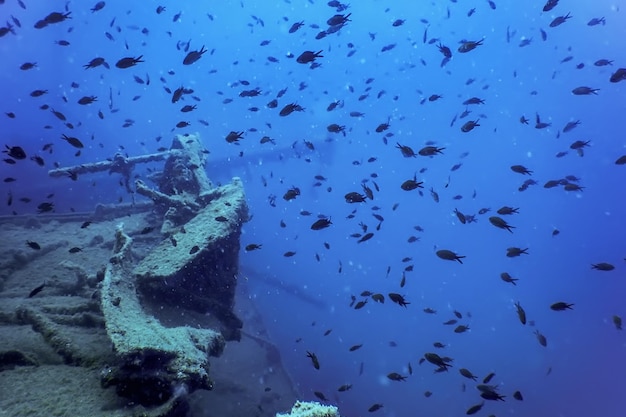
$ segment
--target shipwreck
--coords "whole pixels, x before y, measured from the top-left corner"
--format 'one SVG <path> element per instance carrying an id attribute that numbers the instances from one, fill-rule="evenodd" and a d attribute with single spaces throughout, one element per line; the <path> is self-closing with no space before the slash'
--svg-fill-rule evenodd
<path id="1" fill-rule="evenodd" d="M 107 408 L 125 410 L 129 415 L 164 416 L 183 415 L 190 406 L 188 398 L 194 391 L 215 389 L 210 360 L 224 354 L 226 342 L 245 339 L 261 352 L 256 362 L 270 361 L 270 365 L 251 375 L 284 388 L 282 395 L 262 389 L 256 401 L 268 409 L 284 409 L 295 400 L 296 394 L 286 373 L 281 373 L 279 352 L 262 330 L 245 329 L 240 313 L 235 308 L 241 228 L 249 217 L 242 181 L 236 177 L 227 184 L 215 187 L 206 175 L 207 154 L 198 135 L 175 136 L 168 151 L 133 157 L 118 154 L 109 160 L 50 170 L 51 177 L 79 176 L 101 172 L 121 175 L 126 190 L 146 197 L 145 201 L 124 205 L 99 205 L 93 213 L 50 214 L 45 221 L 37 216 L 12 217 L 10 226 L 26 230 L 53 231 L 38 252 L 6 248 L 0 279 L 3 288 L 7 288 L 32 266 L 45 271 L 50 275 L 34 298 L 23 297 L 24 288 L 15 287 L 14 293 L 5 295 L 6 301 L 0 311 L 0 326 L 31 326 L 54 352 L 49 353 L 57 361 L 82 369 L 89 375 L 96 373 L 105 392 L 115 392 L 112 398 L 93 391 L 99 401 L 105 401 L 100 414 L 90 411 L 90 415 L 109 415 Z M 49 360 L 20 347 L 23 343 L 17 340 L 0 351 L 0 371 L 47 365 Z M 84 240 L 79 256 L 84 256 L 82 263 L 57 258 L 67 255 L 68 242 L 61 236 Z M 141 179 L 132 176 L 137 164 L 163 162 L 163 170 L 153 170 Z M 239 394 L 245 389 L 233 381 L 221 395 Z M 90 262 L 108 252 L 98 271 L 92 271 Z M 87 230 L 77 228 L 81 222 L 91 224 Z M 78 329 L 90 329 L 87 336 L 79 334 Z M 32 369 L 32 378 L 43 378 Z M 21 407 L 17 413 L 33 410 Z"/>

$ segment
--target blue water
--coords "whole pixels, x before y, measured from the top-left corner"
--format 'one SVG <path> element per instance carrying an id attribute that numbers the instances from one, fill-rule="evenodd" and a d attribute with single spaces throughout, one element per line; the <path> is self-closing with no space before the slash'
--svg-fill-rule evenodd
<path id="1" fill-rule="evenodd" d="M 623 134 L 626 82 L 609 83 L 610 75 L 626 64 L 623 51 L 626 23 L 619 1 L 561 1 L 552 11 L 542 12 L 543 2 L 495 1 L 495 10 L 485 1 L 392 2 L 358 0 L 340 14 L 352 13 L 344 28 L 317 41 L 315 37 L 337 11 L 322 1 L 260 2 L 107 2 L 103 9 L 92 14 L 93 3 L 28 1 L 25 10 L 12 0 L 0 6 L 0 23 L 12 24 L 14 32 L 0 38 L 2 101 L 2 145 L 22 146 L 28 155 L 44 157 L 44 168 L 28 159 L 0 166 L 0 175 L 18 180 L 0 185 L 2 196 L 14 195 L 12 205 L 2 204 L 2 214 L 36 213 L 38 203 L 52 201 L 57 213 L 92 210 L 95 204 L 131 201 L 118 177 L 105 174 L 51 180 L 48 169 L 100 160 L 121 152 L 133 156 L 170 146 L 172 135 L 199 132 L 210 154 L 208 172 L 217 184 L 239 175 L 243 180 L 253 220 L 243 226 L 241 264 L 251 289 L 303 399 L 316 400 L 315 391 L 322 392 L 346 417 L 365 415 L 375 402 L 384 406 L 372 416 L 458 416 L 482 400 L 474 382 L 458 374 L 465 367 L 481 379 L 491 372 L 505 402 L 486 401 L 478 415 L 619 417 L 626 413 L 626 335 L 613 324 L 613 316 L 626 317 L 624 272 L 626 168 L 614 162 L 626 152 Z M 428 143 L 444 148 L 442 156 L 403 158 L 395 143 L 419 150 Z M 501 216 L 514 227 L 513 234 L 493 226 L 487 218 L 503 205 L 519 208 L 519 214 Z M 427 351 L 454 358 L 449 372 L 435 373 L 432 363 L 417 364 Z M 37 30 L 32 26 L 51 12 L 68 9 L 72 18 Z M 323 303 L 317 306 L 263 282 L 268 276 Z M 571 175 L 579 178 L 580 191 L 544 187 L 545 182 Z M 346 204 L 345 193 L 362 192 L 362 182 L 375 191 L 373 201 Z M 460 335 L 444 324 L 457 310 L 470 330 Z M 295 61 L 303 51 L 322 52 L 315 69 Z M 185 43 L 191 50 L 209 50 L 193 65 L 183 65 Z M 453 211 L 476 215 L 481 208 L 491 208 L 474 223 L 462 224 Z M 332 226 L 317 232 L 309 228 L 319 215 L 331 216 Z M 462 264 L 437 258 L 439 248 L 465 256 Z M 142 56 L 144 61 L 131 68 L 116 69 L 118 59 Z M 480 41 L 484 44 L 463 55 L 457 51 L 461 40 Z M 425 188 L 406 192 L 399 185 L 416 175 Z M 182 86 L 195 91 L 172 105 L 170 92 Z M 64 134 L 81 139 L 85 146 L 80 154 L 60 137 Z M 452 59 L 442 68 L 439 41 L 452 49 Z M 104 57 L 111 68 L 82 68 L 95 57 Z M 279 110 L 294 102 L 305 109 L 282 118 Z M 410 304 L 404 308 L 390 301 L 388 293 L 401 293 Z M 506 258 L 507 247 L 528 248 L 528 255 Z M 573 95 L 572 89 L 583 86 L 599 89 L 596 95 Z M 361 243 L 349 235 L 362 233 L 361 222 L 374 237 Z M 549 306 L 558 301 L 573 303 L 573 310 L 552 311 Z M 552 19 L 569 13 L 573 17 L 557 28 L 548 27 Z M 577 140 L 590 141 L 582 156 L 569 146 Z M 238 145 L 225 142 L 230 131 L 245 132 Z M 360 294 L 365 290 L 385 295 L 384 305 Z M 524 307 L 529 323 L 521 325 L 513 303 Z M 511 171 L 511 165 L 523 165 L 534 172 L 529 177 Z M 74 128 L 69 128 L 43 104 L 63 113 Z M 613 272 L 595 271 L 591 264 L 613 263 Z M 293 186 L 301 193 L 291 202 L 281 197 Z M 287 90 L 274 109 L 265 107 L 283 88 Z M 350 308 L 351 296 L 369 302 L 361 309 Z M 499 279 L 503 271 L 520 280 L 514 286 Z M 345 127 L 344 135 L 326 130 L 332 122 Z M 238 97 L 243 90 L 261 89 L 258 97 Z M 472 119 L 481 126 L 462 133 L 461 126 Z M 82 96 L 98 97 L 90 106 L 76 104 Z M 485 100 L 483 105 L 462 105 L 471 96 Z M 321 369 L 314 369 L 306 351 L 316 354 Z M 245 253 L 244 245 L 262 243 L 262 249 Z M 538 344 L 535 329 L 547 337 L 547 347 Z M 527 178 L 537 182 L 524 191 L 517 190 Z M 391 371 L 407 377 L 405 381 L 389 381 Z M 589 27 L 590 19 L 604 17 L 607 23 Z M 612 66 L 594 66 L 599 59 L 615 60 Z M 39 98 L 28 96 L 36 88 L 49 91 Z M 579 120 L 580 125 L 565 134 L 564 125 Z M 414 265 L 401 288 L 403 268 Z M 305 24 L 293 34 L 288 29 L 299 20 Z M 536 115 L 550 127 L 535 129 Z M 34 69 L 19 70 L 24 62 L 37 62 Z M 390 129 L 377 134 L 376 127 L 388 121 Z M 184 105 L 197 105 L 192 113 L 179 112 Z M 378 231 L 374 212 L 385 218 Z M 336 390 L 342 384 L 353 384 L 347 393 Z M 343 103 L 331 112 L 326 109 L 335 100 Z M 315 174 L 328 179 L 315 187 Z M 430 196 L 430 187 L 439 194 L 439 203 Z M 306 149 L 304 140 L 314 143 L 315 151 Z M 159 4 L 167 7 L 161 15 L 154 12 Z M 179 121 L 190 122 L 187 128 L 175 128 Z M 276 142 L 259 144 L 264 135 Z M 519 389 L 524 401 L 512 399 Z M 52 154 L 41 149 L 52 142 Z"/>

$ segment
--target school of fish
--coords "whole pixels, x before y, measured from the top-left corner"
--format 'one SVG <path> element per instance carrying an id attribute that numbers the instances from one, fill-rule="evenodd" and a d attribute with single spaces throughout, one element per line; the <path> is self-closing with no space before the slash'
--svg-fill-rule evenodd
<path id="1" fill-rule="evenodd" d="M 210 38 L 182 39 L 177 32 L 186 19 L 197 31 L 221 18 L 208 11 L 203 15 L 187 16 L 175 2 L 153 6 L 151 19 L 135 18 L 131 11 L 90 28 L 90 17 L 107 12 L 113 2 L 67 2 L 64 6 L 33 17 L 25 0 L 10 13 L 1 13 L 11 1 L 1 0 L 0 13 L 7 17 L 0 30 L 0 43 L 60 28 L 66 37 L 51 40 L 47 48 L 70 49 L 82 34 L 102 31 L 91 56 L 75 54 L 58 65 L 86 72 L 99 71 L 99 80 L 106 85 L 112 72 L 126 80 L 127 85 L 91 86 L 78 80 L 65 87 L 38 78 L 36 86 L 29 81 L 29 74 L 56 71 L 41 64 L 36 51 L 12 51 L 25 60 L 14 70 L 24 76 L 19 101 L 41 111 L 45 142 L 38 147 L 3 137 L 3 162 L 14 173 L 3 178 L 6 205 L 13 214 L 55 212 L 55 193 L 44 196 L 20 196 L 14 200 L 14 194 L 29 187 L 20 178 L 25 163 L 51 169 L 63 165 L 51 159 L 62 153 L 64 161 L 87 162 L 84 154 L 93 148 L 108 149 L 106 134 L 84 124 L 122 122 L 109 128 L 125 131 L 144 123 L 133 118 L 133 106 L 147 102 L 134 88 L 160 90 L 163 104 L 177 121 L 162 128 L 163 135 L 187 134 L 199 131 L 236 149 L 236 157 L 244 157 L 248 150 L 282 145 L 297 150 L 300 164 L 314 163 L 317 153 L 314 136 L 369 149 L 370 158 L 348 161 L 354 167 L 374 170 L 383 155 L 412 165 L 412 172 L 381 168 L 363 177 L 330 178 L 323 170 L 307 184 L 292 183 L 289 174 L 258 170 L 258 178 L 247 186 L 268 188 L 268 206 L 278 210 L 307 201 L 307 207 L 296 214 L 308 224 L 300 233 L 317 234 L 325 251 L 332 252 L 328 231 L 344 223 L 353 231 L 340 239 L 354 251 L 378 241 L 389 220 L 401 217 L 401 203 L 378 197 L 391 182 L 396 192 L 415 197 L 416 204 L 437 204 L 453 230 L 473 226 L 478 234 L 495 230 L 512 238 L 522 231 L 516 220 L 529 215 L 521 203 L 519 208 L 455 185 L 463 179 L 463 167 L 475 157 L 466 141 L 477 141 L 485 134 L 499 135 L 510 127 L 523 128 L 527 136 L 539 135 L 540 140 L 558 140 L 558 150 L 544 159 L 583 158 L 591 152 L 612 152 L 611 169 L 623 179 L 626 152 L 595 138 L 573 136 L 585 123 L 585 110 L 577 110 L 570 120 L 554 120 L 544 108 L 512 108 L 507 123 L 495 123 L 499 115 L 482 110 L 490 102 L 490 74 L 472 74 L 472 59 L 495 59 L 480 53 L 491 44 L 507 45 L 508 50 L 548 45 L 563 26 L 576 26 L 579 31 L 600 30 L 609 24 L 604 16 L 582 17 L 568 11 L 568 1 L 551 0 L 527 6 L 536 20 L 532 29 L 508 26 L 505 33 L 485 33 L 467 39 L 462 29 L 445 24 L 452 17 L 461 16 L 469 22 L 480 14 L 500 12 L 502 6 L 491 0 L 448 1 L 427 17 L 394 15 L 394 7 L 378 4 L 379 19 L 389 22 L 384 32 L 362 32 L 365 11 L 359 3 L 307 1 L 310 6 L 327 9 L 325 21 L 309 21 L 303 13 L 284 16 L 281 22 L 270 23 L 257 8 L 251 14 L 247 4 L 233 2 L 233 9 L 250 15 L 247 30 L 258 43 L 256 52 L 269 51 L 264 64 L 284 76 L 284 85 L 269 83 L 253 73 L 231 81 L 227 90 L 214 91 L 178 76 L 181 70 L 145 49 L 155 32 L 165 32 L 169 43 L 161 46 L 174 52 L 178 64 L 210 75 L 230 69 L 204 65 L 224 48 L 237 48 L 228 41 Z M 420 266 L 415 252 L 425 253 L 445 264 L 463 268 L 472 261 L 472 254 L 460 253 L 449 238 L 444 248 L 408 215 L 402 221 L 409 233 L 405 242 L 414 245 L 380 270 L 382 280 L 398 275 L 397 289 L 390 291 L 362 287 L 340 304 L 361 314 L 374 306 L 415 311 L 434 318 L 440 311 L 418 296 L 419 282 L 410 283 Z M 475 402 L 457 412 L 472 415 L 488 408 L 492 416 L 506 414 L 498 403 L 529 400 L 511 381 L 497 381 L 497 371 L 479 376 L 444 353 L 452 342 L 435 340 L 432 351 L 417 352 L 399 369 L 390 369 L 385 376 L 389 383 L 411 383 L 413 379 L 447 375 L 475 388 Z M 334 59 L 358 59 L 362 49 L 371 49 L 380 61 L 401 60 L 399 72 L 418 72 L 424 67 L 436 67 L 442 78 L 420 83 L 421 89 L 393 83 L 371 68 L 371 77 L 345 77 L 345 92 L 313 91 L 309 86 Z M 590 65 L 572 63 L 574 52 L 562 58 L 555 56 L 553 79 L 558 84 L 561 72 L 585 72 L 582 83 L 560 86 L 567 105 L 576 100 L 597 99 L 626 80 L 626 61 L 623 56 L 599 57 Z M 511 185 L 502 196 L 524 193 L 531 187 L 545 193 L 561 191 L 566 197 L 587 192 L 581 175 L 547 176 L 541 162 L 530 166 L 532 159 L 497 164 L 500 170 L 486 174 L 504 178 Z M 435 140 L 403 134 L 408 118 L 392 108 L 399 99 L 411 95 L 415 107 L 448 106 L 452 120 L 438 132 L 450 139 Z M 505 270 L 494 280 L 511 291 L 515 300 L 503 314 L 511 315 L 544 349 L 550 346 L 549 331 L 539 330 L 527 301 L 515 293 L 527 279 Z M 471 312 L 451 311 L 441 321 L 452 338 L 475 329 Z M 356 376 L 337 387 L 324 386 L 310 393 L 320 400 L 334 402 L 331 394 L 357 391 L 366 356 L 361 356 Z M 245 103 L 245 110 L 224 124 L 207 116 L 204 103 L 218 103 L 226 108 L 237 101 Z M 617 274 L 621 259 L 584 259 L 576 259 L 595 274 Z M 281 254 L 284 258 L 312 257 L 321 265 L 327 258 L 316 249 L 296 245 Z M 274 243 L 271 237 L 243 241 L 244 256 L 255 256 L 268 250 Z M 538 253 L 520 241 L 518 246 L 502 247 L 498 257 L 530 259 Z M 310 187 L 321 190 L 333 201 L 332 212 L 320 213 L 312 200 L 306 200 Z M 565 316 L 586 300 L 555 299 L 544 308 Z M 317 372 L 329 372 L 323 355 L 306 347 L 302 356 Z M 273 127 L 286 118 L 298 120 L 304 131 L 292 136 Z M 471 73 L 460 93 L 446 84 L 449 73 Z M 363 400 L 363 413 L 374 413 L 392 406 L 370 398 Z M 4 124 L 20 120 L 20 111 L 3 100 Z M 137 139 L 146 150 L 162 151 L 160 134 L 151 144 L 146 138 Z M 399 52 L 405 45 L 421 52 L 421 57 L 403 60 Z M 96 46 L 101 40 L 117 47 L 118 54 L 101 54 Z M 555 228 L 535 231 L 557 241 L 565 231 Z M 347 350 L 359 356 L 367 345 L 356 340 Z M 611 316 L 612 328 L 622 330 L 622 318 L 617 311 Z M 334 121 L 323 126 L 313 120 L 320 111 Z M 45 282 L 24 297 L 40 297 L 49 284 Z M 277 45 L 296 36 L 294 53 Z M 387 114 L 369 111 L 374 101 L 390 109 Z M 32 251 L 42 250 L 35 237 L 23 243 Z M 293 219 L 280 220 L 279 236 Z M 423 240 L 434 241 L 433 248 L 416 247 Z M 248 60 L 245 49 L 233 68 Z M 438 393 L 434 388 L 422 392 L 427 399 Z M 67 171 L 69 181 L 81 180 L 75 172 Z M 83 250 L 76 245 L 67 251 L 77 256 Z M 458 155 L 450 169 L 440 169 L 450 162 L 451 155 Z M 602 101 L 589 101 L 581 106 L 601 106 Z M 344 262 L 338 260 L 338 274 L 344 273 Z M 307 126 L 314 126 L 317 132 L 306 135 Z M 298 337 L 295 344 L 306 344 L 306 337 Z M 326 329 L 319 337 L 328 337 L 333 329 Z M 106 98 L 93 91 L 108 91 Z M 139 233 L 156 233 L 150 227 Z M 583 174 L 595 167 L 584 166 Z M 123 140 L 116 150 L 124 150 Z"/>

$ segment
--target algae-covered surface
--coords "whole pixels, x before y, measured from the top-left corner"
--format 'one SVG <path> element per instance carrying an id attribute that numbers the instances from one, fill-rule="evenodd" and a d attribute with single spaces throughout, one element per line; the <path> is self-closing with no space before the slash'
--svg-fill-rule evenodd
<path id="1" fill-rule="evenodd" d="M 138 212 L 84 224 L 94 218 L 90 215 L 11 217 L 2 219 L 3 236 L 0 247 L 0 416 L 110 416 L 165 415 L 163 410 L 145 408 L 116 395 L 115 387 L 101 388 L 101 377 L 116 360 L 100 308 L 100 287 L 106 265 L 112 255 L 116 227 L 123 222 L 125 232 L 133 238 L 132 259 L 137 263 L 155 246 L 166 238 L 159 233 L 158 217 L 149 212 Z M 210 359 L 210 377 L 213 383 L 213 391 L 198 390 L 188 396 L 189 416 L 273 416 L 277 412 L 290 408 L 297 396 L 289 378 L 282 367 L 278 351 L 270 342 L 254 306 L 240 284 L 235 295 L 234 313 L 244 319 L 243 336 L 240 342 L 228 342 L 221 357 Z M 160 311 L 159 319 L 164 326 L 202 327 L 208 320 L 197 312 L 185 312 L 164 304 Z M 27 242 L 36 242 L 40 249 L 33 249 Z M 186 395 L 183 388 L 177 395 Z M 39 292 L 33 291 L 44 284 Z"/>

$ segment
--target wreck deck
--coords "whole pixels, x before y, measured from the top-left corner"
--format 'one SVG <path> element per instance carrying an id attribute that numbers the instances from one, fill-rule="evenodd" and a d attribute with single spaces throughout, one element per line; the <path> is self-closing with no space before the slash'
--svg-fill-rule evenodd
<path id="1" fill-rule="evenodd" d="M 130 416 L 142 410 L 141 406 L 132 406 L 116 395 L 113 388 L 103 389 L 100 385 L 101 374 L 114 359 L 98 303 L 94 298 L 100 274 L 111 256 L 116 225 L 124 221 L 126 231 L 134 238 L 134 256 L 141 257 L 160 241 L 157 231 L 141 235 L 145 227 L 155 226 L 152 211 L 144 209 L 130 215 L 123 209 L 124 215 L 93 223 L 84 229 L 80 228 L 82 222 L 94 219 L 95 213 L 52 214 L 3 218 L 3 237 L 0 244 L 0 355 L 4 359 L 0 367 L 0 416 L 33 415 L 53 415 Z M 246 292 L 245 282 L 240 282 L 235 297 L 235 313 L 244 319 L 243 336 L 240 342 L 229 342 L 220 358 L 211 358 L 210 376 L 214 383 L 212 391 L 199 390 L 189 396 L 190 416 L 241 415 L 274 416 L 276 412 L 290 408 L 298 395 L 282 366 L 278 350 L 269 342 L 262 320 Z M 159 318 L 165 326 L 197 325 L 206 323 L 206 318 L 199 314 L 182 313 L 174 308 L 166 307 Z M 46 285 L 40 293 L 28 299 L 29 292 L 46 281 Z M 30 249 L 26 244 L 28 240 L 38 242 L 42 249 L 38 251 Z M 68 253 L 70 247 L 82 247 L 82 252 Z M 151 415 L 160 415 L 158 409 L 146 410 Z"/>

